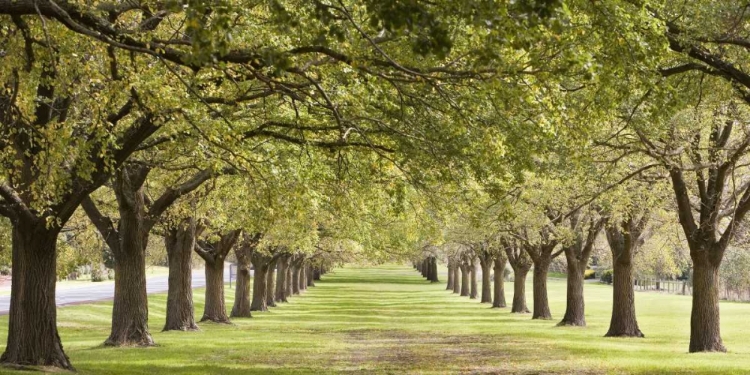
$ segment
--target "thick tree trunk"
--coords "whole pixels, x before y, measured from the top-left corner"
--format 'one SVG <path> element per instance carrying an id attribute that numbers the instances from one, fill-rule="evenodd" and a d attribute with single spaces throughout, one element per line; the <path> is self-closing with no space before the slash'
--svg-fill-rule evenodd
<path id="1" fill-rule="evenodd" d="M 453 270 L 454 266 L 452 262 L 449 261 L 448 266 L 448 274 L 446 290 L 453 290 L 454 286 L 454 274 Z"/>
<path id="2" fill-rule="evenodd" d="M 308 265 L 307 273 L 307 286 L 309 287 L 313 287 L 315 286 L 314 281 L 314 277 L 315 269 L 316 268 L 311 265 Z"/>
<path id="3" fill-rule="evenodd" d="M 567 256 L 567 284 L 566 311 L 562 321 L 557 325 L 564 326 L 586 326 L 586 323 L 584 314 L 585 308 L 583 292 L 584 276 L 585 268 L 578 260 L 571 256 Z"/>
<path id="4" fill-rule="evenodd" d="M 223 260 L 214 262 L 206 262 L 205 271 L 206 281 L 205 298 L 204 313 L 201 322 L 208 321 L 212 321 L 218 323 L 229 323 L 230 321 L 226 313 L 224 293 L 224 264 Z"/>
<path id="5" fill-rule="evenodd" d="M 612 282 L 613 294 L 612 314 L 609 329 L 605 337 L 644 337 L 637 322 L 636 316 L 633 284 L 632 265 L 634 253 L 641 241 L 640 236 L 646 222 L 643 218 L 634 222 L 633 218 L 605 228 L 608 243 L 612 254 L 613 264 L 613 278 Z"/>
<path id="6" fill-rule="evenodd" d="M 476 262 L 472 262 L 470 266 L 470 280 L 471 278 L 470 291 L 469 298 L 472 299 L 476 299 L 478 295 L 477 273 L 477 269 Z"/>
<path id="7" fill-rule="evenodd" d="M 288 283 L 287 279 L 288 267 L 288 259 L 286 256 L 282 256 L 278 262 L 278 267 L 276 283 L 275 300 L 276 302 L 283 303 L 287 302 L 287 293 L 286 286 Z"/>
<path id="8" fill-rule="evenodd" d="M 547 293 L 547 276 L 551 259 L 543 258 L 534 262 L 533 291 L 533 302 L 534 300 L 532 319 L 553 319 L 550 311 Z"/>
<path id="9" fill-rule="evenodd" d="M 300 282 L 301 268 L 300 264 L 295 264 L 292 269 L 292 293 L 296 295 L 300 294 L 301 290 L 300 289 Z"/>
<path id="10" fill-rule="evenodd" d="M 511 311 L 511 313 L 529 313 L 529 310 L 527 306 L 525 293 L 526 289 L 526 279 L 529 271 L 529 267 L 513 267 L 514 271 L 514 296 Z"/>
<path id="11" fill-rule="evenodd" d="M 608 337 L 644 337 L 644 335 L 640 330 L 637 322 L 635 308 L 632 269 L 632 252 L 625 253 L 621 252 L 619 257 L 614 257 L 613 268 L 613 304 L 611 320 L 609 329 L 605 336 Z"/>
<path id="12" fill-rule="evenodd" d="M 115 253 L 115 285 L 111 332 L 109 338 L 105 341 L 105 345 L 116 346 L 134 345 L 139 346 L 149 346 L 155 344 L 148 330 L 148 304 L 146 286 L 145 261 L 145 243 L 139 241 L 128 243 L 128 239 L 142 238 L 141 234 L 129 235 L 127 230 L 123 230 L 122 215 L 121 218 L 121 233 L 123 240 L 121 251 Z"/>
<path id="13" fill-rule="evenodd" d="M 124 168 L 116 176 L 113 186 L 118 203 L 118 210 L 120 217 L 118 225 L 119 240 L 119 246 L 112 249 L 115 260 L 115 284 L 111 334 L 104 344 L 115 346 L 127 345 L 148 346 L 154 344 L 148 328 L 148 304 L 146 286 L 145 261 L 145 252 L 149 234 L 149 226 L 146 222 L 145 214 L 145 199 L 142 190 L 142 185 L 145 178 L 145 170 L 138 168 Z"/>
<path id="14" fill-rule="evenodd" d="M 494 258 L 494 285 L 493 308 L 501 308 L 506 307 L 505 293 L 504 288 L 504 273 L 505 269 L 506 261 L 505 257 L 499 255 Z"/>
<path id="15" fill-rule="evenodd" d="M 236 278 L 235 293 L 235 297 L 231 313 L 231 317 L 252 317 L 251 311 L 250 294 L 250 276 L 251 264 L 250 260 L 254 249 L 246 244 L 235 248 L 238 269 Z"/>
<path id="16" fill-rule="evenodd" d="M 303 264 L 301 264 L 299 268 L 300 275 L 299 276 L 299 287 L 300 291 L 303 291 L 307 289 L 307 273 L 306 275 L 307 269 L 307 265 Z"/>
<path id="17" fill-rule="evenodd" d="M 460 267 L 461 271 L 461 287 L 460 296 L 469 296 L 470 292 L 469 279 L 469 272 L 470 274 L 469 268 L 467 265 L 463 265 Z"/>
<path id="18" fill-rule="evenodd" d="M 63 349 L 56 325 L 55 283 L 56 275 L 57 237 L 59 230 L 46 228 L 46 223 L 41 221 L 35 225 L 28 224 L 22 221 L 14 223 L 12 230 L 12 278 L 8 333 L 5 351 L 0 358 L 0 363 L 14 365 L 53 366 L 70 370 L 74 370 Z"/>
<path id="19" fill-rule="evenodd" d="M 163 331 L 175 330 L 188 331 L 198 330 L 194 315 L 192 284 L 192 255 L 195 244 L 196 228 L 194 220 L 189 219 L 184 221 L 175 227 L 166 229 L 165 246 L 167 251 L 169 268 L 168 291 L 166 314 L 166 321 Z"/>
<path id="20" fill-rule="evenodd" d="M 321 267 L 316 267 L 314 270 L 313 276 L 313 280 L 316 281 L 322 280 L 321 279 Z"/>
<path id="21" fill-rule="evenodd" d="M 251 287 L 250 286 L 250 271 L 249 266 L 242 266 L 238 265 L 238 271 L 236 279 L 235 292 L 235 298 L 230 316 L 233 318 L 238 317 L 252 317 L 251 311 L 250 294 Z"/>
<path id="22" fill-rule="evenodd" d="M 453 269 L 453 293 L 458 295 L 461 291 L 461 279 L 460 281 L 461 268 L 459 264 L 454 264 Z"/>
<path id="23" fill-rule="evenodd" d="M 481 303 L 492 303 L 492 289 L 490 277 L 491 275 L 491 261 L 488 259 L 481 261 L 482 273 L 482 286 Z"/>
<path id="24" fill-rule="evenodd" d="M 256 262 L 254 262 L 253 289 L 253 296 L 251 306 L 251 311 L 268 311 L 267 302 L 267 275 L 268 267 L 267 263 L 260 265 Z"/>
<path id="25" fill-rule="evenodd" d="M 267 272 L 266 287 L 266 298 L 268 307 L 276 307 L 275 298 L 275 279 L 276 273 L 277 259 L 273 259 L 269 264 Z"/>
<path id="26" fill-rule="evenodd" d="M 692 255 L 694 267 L 693 272 L 693 292 L 691 318 L 691 330 L 689 352 L 726 352 L 720 333 L 719 290 L 719 262 L 710 260 L 709 251 L 704 251 L 697 255 Z"/>
<path id="27" fill-rule="evenodd" d="M 294 292 L 294 263 L 292 259 L 290 259 L 288 264 L 286 277 L 285 280 L 286 281 L 285 285 L 286 297 L 287 299 L 293 296 Z"/>
<path id="28" fill-rule="evenodd" d="M 430 264 L 431 269 L 430 276 L 431 276 L 430 281 L 433 283 L 437 283 L 439 282 L 438 271 L 437 258 L 432 256 Z"/>

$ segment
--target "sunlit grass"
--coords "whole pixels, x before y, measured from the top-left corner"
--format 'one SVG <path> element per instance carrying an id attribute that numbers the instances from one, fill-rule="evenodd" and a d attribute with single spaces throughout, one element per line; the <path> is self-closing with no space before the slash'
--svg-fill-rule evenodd
<path id="1" fill-rule="evenodd" d="M 218 374 L 321 373 L 361 371 L 371 373 L 587 373 L 750 373 L 750 327 L 747 323 L 750 304 L 725 303 L 721 305 L 723 336 L 730 353 L 724 354 L 688 354 L 690 297 L 647 293 L 636 293 L 639 322 L 647 338 L 641 339 L 603 338 L 609 323 L 611 288 L 605 285 L 586 284 L 587 319 L 589 326 L 585 328 L 555 327 L 556 321 L 531 321 L 529 315 L 513 315 L 506 309 L 490 309 L 488 305 L 445 291 L 445 283 L 429 284 L 406 266 L 383 266 L 375 268 L 343 268 L 325 276 L 318 286 L 267 313 L 256 313 L 252 319 L 235 319 L 233 325 L 200 324 L 202 332 L 160 332 L 164 322 L 165 295 L 150 295 L 150 326 L 158 348 L 105 348 L 101 346 L 109 331 L 110 302 L 59 308 L 59 326 L 65 349 L 81 374 Z M 558 320 L 564 311 L 565 280 L 550 280 L 549 285 L 553 316 Z M 200 317 L 203 306 L 203 290 L 195 290 L 196 317 Z M 7 331 L 7 316 L 0 319 L 0 339 L 4 344 Z M 226 289 L 227 305 L 231 308 L 234 289 Z"/>

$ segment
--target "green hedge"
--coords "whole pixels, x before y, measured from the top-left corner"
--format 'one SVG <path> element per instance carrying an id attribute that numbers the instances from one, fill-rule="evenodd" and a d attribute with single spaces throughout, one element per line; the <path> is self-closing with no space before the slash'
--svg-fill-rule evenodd
<path id="1" fill-rule="evenodd" d="M 604 283 L 611 284 L 612 284 L 613 280 L 613 270 L 611 269 L 610 269 L 603 271 L 600 277 L 600 281 Z"/>

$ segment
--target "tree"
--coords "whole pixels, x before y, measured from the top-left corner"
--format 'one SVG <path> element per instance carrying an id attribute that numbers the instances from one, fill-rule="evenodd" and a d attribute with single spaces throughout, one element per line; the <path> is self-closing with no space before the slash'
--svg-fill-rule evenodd
<path id="1" fill-rule="evenodd" d="M 583 289 L 584 277 L 596 239 L 608 218 L 600 216 L 593 210 L 589 208 L 588 212 L 575 211 L 568 220 L 574 238 L 571 243 L 563 245 L 563 251 L 566 257 L 567 269 L 567 294 L 565 315 L 559 325 L 580 326 L 585 326 L 584 303 Z"/>
<path id="2" fill-rule="evenodd" d="M 239 229 L 236 229 L 210 235 L 209 238 L 199 241 L 194 248 L 196 252 L 205 262 L 206 288 L 206 295 L 203 315 L 200 322 L 211 321 L 217 323 L 230 323 L 229 318 L 226 313 L 226 309 L 224 295 L 224 277 L 225 259 L 237 241 L 243 231 Z"/>

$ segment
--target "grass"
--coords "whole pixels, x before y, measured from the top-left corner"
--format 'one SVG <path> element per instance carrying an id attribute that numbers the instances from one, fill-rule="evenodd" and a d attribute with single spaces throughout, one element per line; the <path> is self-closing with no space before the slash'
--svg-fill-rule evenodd
<path id="1" fill-rule="evenodd" d="M 165 295 L 150 295 L 150 324 L 154 338 L 159 346 L 151 348 L 105 348 L 100 345 L 108 334 L 111 303 L 100 303 L 59 308 L 59 327 L 65 349 L 80 374 L 229 374 L 326 373 L 360 372 L 365 373 L 566 373 L 570 374 L 629 373 L 747 373 L 750 367 L 750 327 L 747 323 L 750 304 L 721 303 L 723 337 L 730 352 L 726 354 L 688 354 L 690 297 L 637 292 L 636 297 L 640 325 L 647 337 L 643 339 L 602 338 L 608 327 L 612 288 L 595 283 L 586 284 L 587 319 L 589 326 L 585 328 L 555 327 L 556 321 L 531 321 L 529 315 L 513 315 L 506 309 L 491 309 L 486 305 L 445 292 L 445 284 L 428 284 L 408 267 L 391 265 L 372 268 L 343 268 L 325 276 L 318 286 L 267 313 L 256 313 L 252 319 L 235 319 L 233 325 L 201 324 L 201 332 L 158 332 L 164 323 Z M 564 311 L 565 285 L 564 280 L 549 280 L 552 313 L 558 320 Z M 200 316 L 203 306 L 203 291 L 198 289 L 195 293 L 196 316 Z M 7 331 L 7 316 L 0 319 L 0 339 L 4 344 Z M 233 289 L 227 289 L 227 305 L 231 308 Z M 508 285 L 508 300 L 512 300 L 512 288 Z"/>

